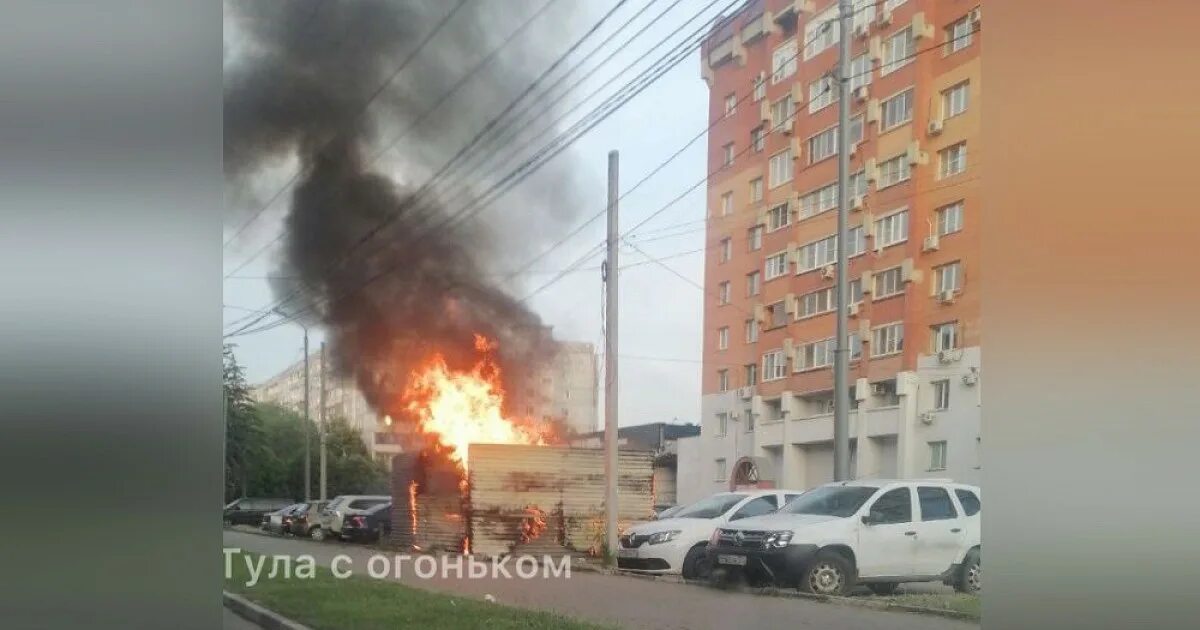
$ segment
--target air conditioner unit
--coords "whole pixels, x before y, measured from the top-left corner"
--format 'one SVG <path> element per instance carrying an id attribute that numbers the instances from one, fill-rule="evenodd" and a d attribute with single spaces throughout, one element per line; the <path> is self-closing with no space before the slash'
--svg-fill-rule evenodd
<path id="1" fill-rule="evenodd" d="M 738 388 L 737 393 L 739 399 L 744 400 L 750 400 L 754 394 L 754 390 L 753 386 L 746 386 Z"/>
<path id="2" fill-rule="evenodd" d="M 939 362 L 945 364 L 952 363 L 960 359 L 962 355 L 961 350 L 955 349 L 940 350 L 937 354 Z"/>
<path id="3" fill-rule="evenodd" d="M 972 386 L 978 383 L 979 377 L 978 373 L 972 369 L 972 371 L 966 374 L 961 377 L 962 383 L 967 386 Z"/>
<path id="4" fill-rule="evenodd" d="M 868 86 L 863 85 L 855 88 L 853 92 L 853 96 L 856 102 L 863 102 L 867 100 L 869 96 L 869 90 Z"/>
<path id="5" fill-rule="evenodd" d="M 941 303 L 946 304 L 951 304 L 955 301 L 956 295 L 955 291 L 951 290 L 946 290 L 938 293 L 938 298 Z"/>
<path id="6" fill-rule="evenodd" d="M 851 196 L 850 205 L 850 211 L 859 211 L 863 209 L 865 201 L 863 196 Z"/>
<path id="7" fill-rule="evenodd" d="M 880 12 L 878 19 L 878 24 L 885 26 L 891 24 L 892 20 L 892 11 L 889 9 L 885 9 Z"/>
<path id="8" fill-rule="evenodd" d="M 835 277 L 836 269 L 834 265 L 828 265 L 823 267 L 821 272 L 822 278 L 827 279 L 832 279 Z"/>
<path id="9" fill-rule="evenodd" d="M 927 129 L 928 135 L 935 136 L 939 134 L 943 131 L 944 125 L 942 120 L 934 119 L 929 121 Z"/>
<path id="10" fill-rule="evenodd" d="M 929 425 L 933 424 L 936 414 L 931 411 L 927 411 L 920 414 L 920 419 L 923 424 Z"/>
<path id="11" fill-rule="evenodd" d="M 938 235 L 934 234 L 924 238 L 922 251 L 926 252 L 937 251 L 939 248 L 940 242 L 939 244 L 940 239 Z"/>
<path id="12" fill-rule="evenodd" d="M 861 303 L 852 303 L 848 305 L 848 317 L 856 317 L 859 315 L 861 308 Z"/>

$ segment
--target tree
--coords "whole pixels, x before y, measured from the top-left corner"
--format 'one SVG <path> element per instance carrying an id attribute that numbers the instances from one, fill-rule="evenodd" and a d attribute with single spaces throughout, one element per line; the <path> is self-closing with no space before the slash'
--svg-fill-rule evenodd
<path id="1" fill-rule="evenodd" d="M 223 349 L 223 389 L 225 432 L 225 497 L 227 501 L 248 494 L 248 476 L 253 463 L 263 452 L 262 428 L 241 366 L 237 363 L 233 344 L 224 344 Z"/>
<path id="2" fill-rule="evenodd" d="M 372 458 L 358 431 L 349 425 L 342 417 L 327 419 L 326 434 L 327 474 L 327 489 L 329 497 L 345 494 L 385 494 L 389 492 L 390 485 L 383 467 Z"/>

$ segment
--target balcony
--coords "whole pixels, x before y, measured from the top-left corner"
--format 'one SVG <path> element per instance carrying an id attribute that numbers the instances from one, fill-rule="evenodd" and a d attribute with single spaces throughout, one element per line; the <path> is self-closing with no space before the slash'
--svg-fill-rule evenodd
<path id="1" fill-rule="evenodd" d="M 717 67 L 733 59 L 735 54 L 736 42 L 734 37 L 729 37 L 718 44 L 711 49 L 708 56 L 708 62 L 710 67 Z"/>
<path id="2" fill-rule="evenodd" d="M 758 447 L 770 447 L 791 444 L 799 445 L 827 443 L 833 441 L 833 413 L 822 413 L 800 418 L 770 422 L 762 422 L 757 425 L 755 431 L 755 442 Z M 899 429 L 902 410 L 899 406 L 889 406 L 865 410 L 865 414 L 853 409 L 849 415 L 849 431 L 852 438 L 860 437 L 860 422 L 866 422 L 865 433 L 867 437 L 884 437 L 897 435 Z"/>

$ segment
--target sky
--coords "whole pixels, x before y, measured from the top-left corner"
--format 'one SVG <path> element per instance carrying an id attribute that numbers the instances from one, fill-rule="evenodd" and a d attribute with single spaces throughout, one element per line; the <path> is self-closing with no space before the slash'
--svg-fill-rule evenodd
<path id="1" fill-rule="evenodd" d="M 703 269 L 705 186 L 699 186 L 634 232 L 629 240 L 692 283 L 655 263 L 638 264 L 619 273 L 619 425 L 626 426 L 660 421 L 699 422 L 703 305 Z M 585 197 L 594 197 L 594 206 L 580 210 L 573 226 L 605 209 L 607 153 L 614 149 L 620 153 L 620 186 L 623 194 L 707 127 L 708 89 L 701 77 L 700 52 L 695 52 L 575 143 L 570 160 L 584 172 Z M 531 299 L 530 305 L 559 339 L 592 342 L 603 352 L 600 254 Z M 627 231 L 705 177 L 707 136 L 701 138 L 620 203 L 620 226 Z M 302 329 L 294 324 L 230 340 L 251 384 L 266 380 L 302 358 Z M 681 0 L 669 13 L 574 92 L 584 96 L 647 51 L 688 19 L 700 14 L 673 42 L 730 3 L 705 0 Z M 224 318 L 226 325 L 272 303 L 274 297 L 264 277 L 274 272 L 277 252 L 271 248 L 224 281 Z M 601 218 L 539 262 L 516 282 L 522 297 L 604 241 L 605 224 Z M 278 235 L 286 209 L 286 195 L 251 223 L 223 252 L 226 276 Z M 613 41 L 620 42 L 671 4 L 669 0 L 631 0 L 588 42 L 597 42 L 648 3 L 654 5 Z M 616 1 L 584 2 L 569 0 L 580 13 L 568 42 L 578 37 Z M 225 237 L 229 239 L 255 208 L 227 207 Z M 619 266 L 646 261 L 642 253 L 624 246 L 619 253 Z M 236 31 L 227 28 L 226 54 L 241 50 Z M 320 329 L 312 326 L 309 339 L 314 352 L 324 336 Z M 285 173 L 265 182 L 264 190 L 291 174 Z M 537 28 L 560 28 L 563 23 L 547 20 Z M 608 47 L 585 66 L 589 68 L 609 52 Z M 624 82 L 618 81 L 605 95 Z"/>

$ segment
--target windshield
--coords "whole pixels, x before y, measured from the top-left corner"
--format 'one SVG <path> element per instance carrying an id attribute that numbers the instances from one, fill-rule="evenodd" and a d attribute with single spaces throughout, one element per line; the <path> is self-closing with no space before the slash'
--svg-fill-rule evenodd
<path id="1" fill-rule="evenodd" d="M 677 512 L 671 518 L 714 518 L 719 517 L 748 495 L 742 494 L 734 494 L 724 493 L 712 496 L 690 505 Z"/>
<path id="2" fill-rule="evenodd" d="M 854 514 L 879 488 L 869 486 L 824 486 L 805 493 L 785 505 L 780 511 L 782 513 L 820 515 L 832 516 L 845 518 Z"/>

